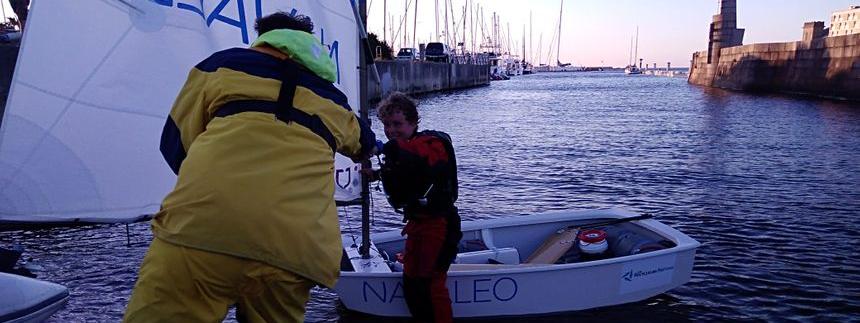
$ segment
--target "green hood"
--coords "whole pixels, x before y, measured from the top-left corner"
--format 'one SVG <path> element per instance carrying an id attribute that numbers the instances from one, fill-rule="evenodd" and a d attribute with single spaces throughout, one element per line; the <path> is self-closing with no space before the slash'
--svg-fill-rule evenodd
<path id="1" fill-rule="evenodd" d="M 318 39 L 309 33 L 301 31 L 286 29 L 277 29 L 265 33 L 259 36 L 251 46 L 254 47 L 266 44 L 277 49 L 285 54 L 291 59 L 304 66 L 319 76 L 333 83 L 337 81 L 336 68 L 334 63 L 328 55 L 328 52 Z"/>

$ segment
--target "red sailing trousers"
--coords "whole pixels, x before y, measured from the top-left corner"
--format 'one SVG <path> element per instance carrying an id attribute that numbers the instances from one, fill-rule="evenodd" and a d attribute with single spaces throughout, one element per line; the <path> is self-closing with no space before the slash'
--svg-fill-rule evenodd
<path id="1" fill-rule="evenodd" d="M 445 239 L 450 239 L 448 232 L 448 223 L 444 217 L 431 217 L 427 218 L 411 218 L 403 230 L 403 234 L 407 235 L 404 257 L 404 296 L 414 320 L 418 322 L 451 322 L 453 317 L 449 293 L 446 285 L 447 271 L 450 265 L 450 259 L 446 255 L 450 254 L 451 243 Z M 453 245 L 456 249 L 456 241 Z"/>

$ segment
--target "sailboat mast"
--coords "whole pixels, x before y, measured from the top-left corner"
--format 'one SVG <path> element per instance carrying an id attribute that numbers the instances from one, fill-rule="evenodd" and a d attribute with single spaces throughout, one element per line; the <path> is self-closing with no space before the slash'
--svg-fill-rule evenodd
<path id="1" fill-rule="evenodd" d="M 450 45 L 450 39 L 448 27 L 448 0 L 444 0 L 445 20 L 444 18 L 445 26 L 444 31 L 445 39 L 445 43 Z"/>
<path id="2" fill-rule="evenodd" d="M 475 13 L 476 7 L 475 9 L 474 1 L 471 1 L 469 7 L 469 12 L 471 17 L 470 19 L 471 23 L 470 24 L 471 44 L 470 49 L 472 53 L 476 53 L 475 42 L 475 33 L 476 35 L 475 28 L 476 22 L 475 17 Z"/>
<path id="3" fill-rule="evenodd" d="M 439 12 L 438 14 L 439 9 L 438 4 L 438 0 L 435 0 L 434 12 L 435 14 L 435 41 L 439 42 Z"/>
<path id="4" fill-rule="evenodd" d="M 491 43 L 494 52 L 498 53 L 496 42 L 497 44 L 496 31 L 496 14 L 494 11 L 493 14 L 491 22 L 491 32 L 490 30 Z"/>
<path id="5" fill-rule="evenodd" d="M 633 66 L 636 66 L 636 63 L 638 59 L 638 36 L 639 28 L 637 25 L 636 29 L 635 44 L 635 49 L 633 58 L 632 63 Z"/>
<path id="6" fill-rule="evenodd" d="M 369 182 L 368 176 L 362 175 L 361 200 L 362 215 L 361 218 L 361 244 L 359 248 L 359 252 L 362 258 L 366 259 L 370 258 L 370 205 Z M 368 77 L 367 65 L 368 57 L 366 57 L 368 50 L 359 50 L 359 105 L 359 117 L 370 125 L 368 110 L 368 96 L 367 75 Z M 359 26 L 364 43 L 359 46 L 368 49 L 365 22 L 367 18 L 367 4 L 366 0 L 359 0 Z M 361 169 L 371 169 L 372 165 L 369 159 L 365 159 L 361 161 Z"/>
<path id="7" fill-rule="evenodd" d="M 418 4 L 418 0 L 415 0 L 415 4 L 413 20 L 413 31 L 412 48 L 417 48 L 416 44 L 417 26 L 417 18 Z"/>
<path id="8" fill-rule="evenodd" d="M 387 43 L 387 22 L 388 18 L 387 11 L 387 0 L 384 0 L 383 5 L 383 42 Z"/>
<path id="9" fill-rule="evenodd" d="M 508 40 L 507 41 L 506 48 L 508 55 L 512 55 L 513 54 L 512 49 L 512 45 L 510 28 L 510 24 L 508 21 L 507 26 L 507 36 Z"/>
<path id="10" fill-rule="evenodd" d="M 408 44 L 408 15 L 409 1 L 405 1 L 405 6 L 402 24 L 403 36 L 401 48 L 407 46 Z"/>
<path id="11" fill-rule="evenodd" d="M 633 56 L 634 38 L 636 36 L 631 36 L 630 44 L 629 48 L 628 65 L 628 66 L 632 66 Z"/>
<path id="12" fill-rule="evenodd" d="M 537 54 L 538 52 L 537 58 L 538 56 L 538 61 L 539 67 L 542 61 L 541 59 L 542 55 L 541 53 L 542 51 L 542 33 L 540 33 L 539 38 L 539 42 L 538 49 Z"/>
<path id="13" fill-rule="evenodd" d="M 563 4 L 564 0 L 561 0 L 561 3 L 559 15 L 558 31 L 557 50 L 557 65 L 560 65 L 560 46 L 561 30 L 562 18 Z"/>
<path id="14" fill-rule="evenodd" d="M 457 35 L 456 37 L 457 30 L 456 23 L 457 23 L 455 14 L 454 10 L 455 10 L 452 0 L 448 0 L 449 2 L 449 7 L 451 20 L 450 25 L 451 23 L 451 30 L 453 30 L 454 35 L 452 36 L 448 42 L 450 48 L 454 48 L 456 47 L 456 43 Z"/>

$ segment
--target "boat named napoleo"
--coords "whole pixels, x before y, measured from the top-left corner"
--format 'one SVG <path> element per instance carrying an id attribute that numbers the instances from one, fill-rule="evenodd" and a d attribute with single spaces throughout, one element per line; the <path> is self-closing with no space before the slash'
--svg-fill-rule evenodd
<path id="1" fill-rule="evenodd" d="M 464 279 L 460 278 L 449 280 L 452 302 L 460 304 L 473 303 L 500 302 L 510 301 L 517 297 L 519 288 L 519 284 L 515 278 L 503 276 L 495 278 L 468 278 Z M 362 282 L 362 294 L 364 303 L 391 303 L 398 299 L 404 299 L 402 292 L 402 281 L 397 281 L 383 280 L 377 281 L 375 285 L 366 280 Z M 395 286 L 388 286 L 393 283 Z"/>
<path id="2" fill-rule="evenodd" d="M 518 217 L 467 222 L 463 223 L 464 236 L 460 245 L 481 245 L 477 250 L 462 250 L 448 274 L 447 284 L 455 317 L 480 317 L 543 314 L 578 310 L 633 302 L 649 298 L 689 282 L 698 242 L 669 226 L 627 211 L 611 209 L 602 210 L 559 212 Z M 347 237 L 343 239 L 352 267 L 343 269 L 336 290 L 347 309 L 381 316 L 410 316 L 402 293 L 401 274 L 396 263 L 386 260 L 387 255 L 392 255 L 403 250 L 404 239 L 397 230 L 373 235 L 374 251 L 370 259 L 362 259 Z M 567 228 L 582 227 L 594 222 L 609 223 L 598 227 L 607 232 L 608 249 L 602 258 L 588 258 L 577 250 L 578 241 L 564 241 L 570 248 L 550 264 L 528 263 L 536 254 L 550 249 L 541 243 Z"/>

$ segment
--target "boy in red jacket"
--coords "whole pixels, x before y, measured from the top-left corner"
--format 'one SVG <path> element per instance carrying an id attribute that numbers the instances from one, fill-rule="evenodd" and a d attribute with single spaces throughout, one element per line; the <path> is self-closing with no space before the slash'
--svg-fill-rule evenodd
<path id="1" fill-rule="evenodd" d="M 378 108 L 378 117 L 382 121 L 388 141 L 382 149 L 385 157 L 379 173 L 389 202 L 398 213 L 403 213 L 406 225 L 402 233 L 407 236 L 404 257 L 403 287 L 406 301 L 413 318 L 418 321 L 451 322 L 452 318 L 451 302 L 446 285 L 448 267 L 456 256 L 458 243 L 462 235 L 458 211 L 454 204 L 457 198 L 458 185 L 455 156 L 450 136 L 442 132 L 429 130 L 417 132 L 419 118 L 414 100 L 402 93 L 395 92 L 382 101 Z"/>

